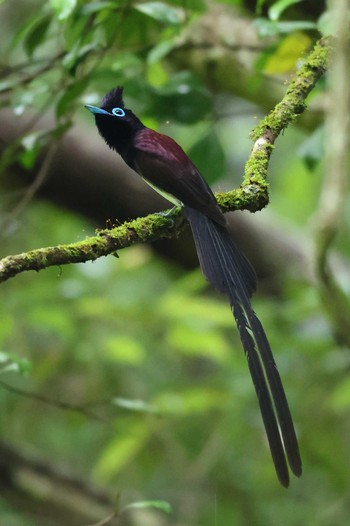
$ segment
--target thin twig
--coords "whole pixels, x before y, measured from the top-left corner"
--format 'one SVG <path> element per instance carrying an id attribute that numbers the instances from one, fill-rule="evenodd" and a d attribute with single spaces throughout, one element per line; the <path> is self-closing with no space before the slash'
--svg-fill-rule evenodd
<path id="1" fill-rule="evenodd" d="M 119 514 L 118 511 L 113 511 L 109 516 L 96 523 L 87 525 L 85 526 L 106 526 L 109 524 L 111 524 L 111 521 L 117 518 Z"/>
<path id="2" fill-rule="evenodd" d="M 59 53 L 50 59 L 42 66 L 31 73 L 29 73 L 21 78 L 17 78 L 12 85 L 7 86 L 0 90 L 1 95 L 11 92 L 14 88 L 14 87 L 19 85 L 24 86 L 28 84 L 37 78 L 41 75 L 52 69 L 56 62 L 60 60 L 65 56 L 66 52 L 65 51 Z M 8 74 L 16 74 L 12 69 Z"/>
<path id="3" fill-rule="evenodd" d="M 16 387 L 12 386 L 1 380 L 0 381 L 0 386 L 7 391 L 22 397 L 29 398 L 59 409 L 73 411 L 81 414 L 90 419 L 96 420 L 101 422 L 105 422 L 105 420 L 88 409 L 86 407 L 55 399 L 42 394 L 30 391 L 20 389 Z"/>
<path id="4" fill-rule="evenodd" d="M 47 177 L 50 167 L 52 160 L 57 152 L 58 144 L 56 141 L 50 145 L 36 177 L 29 187 L 27 188 L 25 193 L 22 198 L 9 214 L 5 218 L 2 223 L 0 227 L 0 236 L 3 237 L 6 231 L 11 224 L 23 211 L 28 205 L 44 182 Z"/>

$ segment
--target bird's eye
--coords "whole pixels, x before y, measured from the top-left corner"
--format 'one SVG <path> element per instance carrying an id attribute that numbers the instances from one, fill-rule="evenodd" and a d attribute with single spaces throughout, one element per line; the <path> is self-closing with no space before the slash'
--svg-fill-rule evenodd
<path id="1" fill-rule="evenodd" d="M 124 117 L 125 115 L 125 111 L 121 108 L 117 107 L 112 109 L 112 114 L 119 117 Z"/>

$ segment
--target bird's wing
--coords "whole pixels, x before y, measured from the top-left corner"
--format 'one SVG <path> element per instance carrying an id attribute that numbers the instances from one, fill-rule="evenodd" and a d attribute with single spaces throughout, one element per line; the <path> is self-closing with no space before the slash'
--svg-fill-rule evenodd
<path id="1" fill-rule="evenodd" d="M 223 226 L 226 221 L 209 186 L 200 174 L 198 170 L 178 144 L 168 136 L 156 132 L 145 127 L 137 135 L 134 145 L 133 168 L 156 189 L 162 193 L 169 194 L 185 205 L 189 206 L 201 212 Z"/>

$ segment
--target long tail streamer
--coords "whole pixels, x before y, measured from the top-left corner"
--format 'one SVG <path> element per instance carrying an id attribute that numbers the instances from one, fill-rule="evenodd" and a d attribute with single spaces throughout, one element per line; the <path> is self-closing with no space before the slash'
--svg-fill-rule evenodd
<path id="1" fill-rule="evenodd" d="M 301 461 L 298 444 L 290 411 L 282 383 L 270 346 L 263 328 L 251 305 L 250 298 L 256 287 L 256 280 L 255 273 L 249 262 L 238 249 L 226 228 L 216 223 L 196 210 L 186 206 L 185 211 L 191 227 L 202 271 L 208 281 L 218 291 L 228 296 L 233 314 L 236 321 L 244 351 L 246 355 L 250 372 L 258 399 L 265 429 L 277 475 L 282 485 L 286 487 L 290 484 L 286 456 L 292 472 L 297 476 L 301 476 L 302 471 Z"/>

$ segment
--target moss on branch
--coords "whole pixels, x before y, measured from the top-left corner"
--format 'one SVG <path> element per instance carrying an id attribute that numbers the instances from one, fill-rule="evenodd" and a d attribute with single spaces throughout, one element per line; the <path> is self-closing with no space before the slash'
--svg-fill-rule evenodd
<path id="1" fill-rule="evenodd" d="M 268 196 L 267 175 L 269 160 L 273 150 L 275 141 L 283 130 L 297 118 L 306 108 L 306 101 L 307 97 L 328 67 L 330 55 L 332 51 L 331 38 L 323 38 L 318 41 L 313 49 L 305 59 L 290 83 L 286 92 L 282 100 L 275 107 L 254 129 L 251 133 L 251 138 L 255 141 L 249 158 L 246 164 L 243 182 L 243 187 L 256 184 L 266 191 L 266 196 Z"/>

